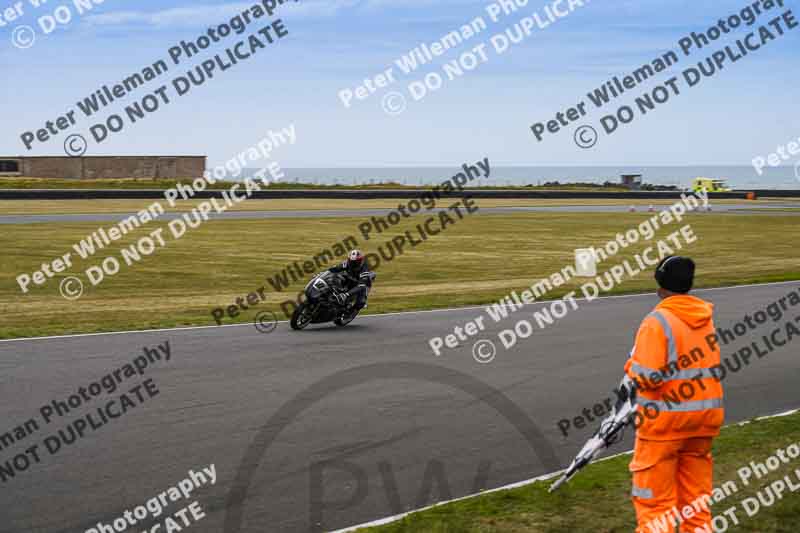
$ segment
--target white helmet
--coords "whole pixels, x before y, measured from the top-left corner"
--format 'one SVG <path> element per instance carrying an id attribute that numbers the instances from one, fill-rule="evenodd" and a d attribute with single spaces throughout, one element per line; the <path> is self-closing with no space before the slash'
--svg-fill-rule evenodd
<path id="1" fill-rule="evenodd" d="M 346 263 L 347 270 L 354 271 L 361 268 L 365 260 L 365 257 L 361 251 L 354 249 L 349 254 Z"/>

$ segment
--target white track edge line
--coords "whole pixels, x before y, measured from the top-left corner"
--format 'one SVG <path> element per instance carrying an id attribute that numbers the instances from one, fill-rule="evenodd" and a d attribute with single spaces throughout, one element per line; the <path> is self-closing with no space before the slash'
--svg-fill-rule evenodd
<path id="1" fill-rule="evenodd" d="M 429 510 L 440 506 L 478 497 L 495 492 L 513 489 L 529 485 L 538 481 L 542 481 L 553 478 L 563 473 L 564 470 L 546 474 L 500 487 L 437 503 L 423 508 L 412 510 L 396 515 L 379 519 L 365 523 L 348 527 L 343 529 L 335 530 L 329 533 L 345 533 L 368 527 L 373 527 L 387 524 L 395 522 L 413 514 Z M 755 418 L 754 420 L 758 421 L 781 417 L 788 416 L 798 413 L 800 409 L 795 409 L 784 412 Z M 623 452 L 605 457 L 593 462 L 593 464 L 598 463 L 622 456 L 632 454 L 633 450 Z M 725 427 L 730 427 L 746 425 L 749 421 L 738 422 Z"/>
<path id="2" fill-rule="evenodd" d="M 202 326 L 192 326 L 137 330 L 129 330 L 106 332 L 86 333 L 12 339 L 0 339 L 0 343 L 58 339 L 65 338 L 128 334 L 142 334 L 158 332 L 232 327 L 253 326 L 253 322 L 242 322 L 244 323 Z M 447 308 L 427 310 L 414 310 L 359 316 L 359 320 L 409 314 L 415 314 L 460 311 L 483 309 L 498 302 L 494 300 L 486 304 L 475 306 Z M 757 287 L 763 287 L 796 283 L 800 283 L 800 279 L 777 282 L 759 283 L 695 289 L 691 292 L 715 291 Z M 652 296 L 653 292 L 639 293 L 600 296 L 592 300 L 629 298 L 633 297 Z M 535 305 L 555 301 L 551 300 L 540 300 L 527 305 Z M 276 323 L 288 323 L 289 321 L 283 320 Z M 587 298 L 576 298 L 576 300 L 584 300 Z"/>

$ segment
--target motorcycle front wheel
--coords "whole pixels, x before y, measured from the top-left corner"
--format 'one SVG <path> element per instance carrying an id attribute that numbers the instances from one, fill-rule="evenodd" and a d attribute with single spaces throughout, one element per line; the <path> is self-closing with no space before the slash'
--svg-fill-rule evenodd
<path id="1" fill-rule="evenodd" d="M 304 302 L 297 307 L 293 313 L 290 322 L 291 328 L 295 330 L 301 330 L 310 324 L 313 318 L 313 310 L 308 303 Z"/>

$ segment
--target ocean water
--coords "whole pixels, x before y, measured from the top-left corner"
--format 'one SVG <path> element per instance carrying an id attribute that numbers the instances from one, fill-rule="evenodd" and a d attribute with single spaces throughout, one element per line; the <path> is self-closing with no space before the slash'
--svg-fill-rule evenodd
<path id="1" fill-rule="evenodd" d="M 683 188 L 687 188 L 695 177 L 725 178 L 733 189 L 800 189 L 800 167 L 787 166 L 764 169 L 764 174 L 760 177 L 752 166 L 618 166 L 579 167 L 560 166 L 555 167 L 494 167 L 491 171 L 491 178 L 474 180 L 471 184 L 477 186 L 491 185 L 498 186 L 540 184 L 550 181 L 565 183 L 585 182 L 600 183 L 607 181 L 619 183 L 621 174 L 642 174 L 644 183 L 659 185 L 673 185 Z M 442 182 L 461 170 L 456 167 L 387 167 L 381 168 L 285 168 L 286 178 L 282 181 L 322 185 L 358 185 L 391 181 L 406 185 L 430 185 Z M 248 169 L 248 176 L 258 169 Z"/>

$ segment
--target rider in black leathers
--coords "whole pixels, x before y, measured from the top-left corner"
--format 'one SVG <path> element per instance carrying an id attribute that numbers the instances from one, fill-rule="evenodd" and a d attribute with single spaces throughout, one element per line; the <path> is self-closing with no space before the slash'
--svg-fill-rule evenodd
<path id="1" fill-rule="evenodd" d="M 348 259 L 339 265 L 332 267 L 328 270 L 333 273 L 342 273 L 345 280 L 344 285 L 348 292 L 344 294 L 337 295 L 340 304 L 344 305 L 353 298 L 355 298 L 355 304 L 354 309 L 359 310 L 366 306 L 369 289 L 371 288 L 374 274 L 369 270 L 365 256 L 358 250 L 353 250 L 348 254 Z"/>

